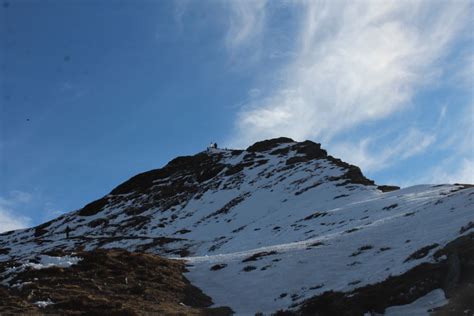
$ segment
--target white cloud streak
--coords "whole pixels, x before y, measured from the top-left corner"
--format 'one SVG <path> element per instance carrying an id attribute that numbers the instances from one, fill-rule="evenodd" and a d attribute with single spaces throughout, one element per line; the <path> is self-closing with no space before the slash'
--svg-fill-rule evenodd
<path id="1" fill-rule="evenodd" d="M 7 197 L 0 197 L 0 233 L 8 231 L 13 230 L 19 229 L 27 227 L 31 224 L 31 219 L 27 217 L 18 215 L 18 211 L 14 211 L 18 208 L 23 204 L 30 202 L 31 198 L 31 195 L 27 193 L 19 191 L 11 191 Z"/>
<path id="2" fill-rule="evenodd" d="M 29 226 L 29 219 L 23 217 L 19 217 L 15 215 L 11 211 L 0 206 L 0 233 L 8 231 L 13 230 L 24 228 Z"/>
<path id="3" fill-rule="evenodd" d="M 431 83 L 443 73 L 438 63 L 449 51 L 450 45 L 468 21 L 469 1 L 305 1 L 294 4 L 301 6 L 302 22 L 297 33 L 299 41 L 294 60 L 283 71 L 282 84 L 270 88 L 270 93 L 243 107 L 236 122 L 237 135 L 229 142 L 235 146 L 244 146 L 256 140 L 283 135 L 299 140 L 311 138 L 327 143 L 337 134 L 361 123 L 387 117 L 410 106 L 411 99 L 419 87 Z M 239 2 L 237 13 L 229 31 L 230 45 L 235 48 L 248 40 L 259 36 L 265 27 L 265 2 L 244 2 Z"/>
<path id="4" fill-rule="evenodd" d="M 474 159 L 462 159 L 459 164 L 454 164 L 451 162 L 443 164 L 432 169 L 427 175 L 422 178 L 422 181 L 428 183 L 447 183 L 454 184 L 452 183 L 474 184 Z M 449 166 L 453 166 L 452 165 L 456 166 L 450 170 Z"/>
<path id="5" fill-rule="evenodd" d="M 374 137 L 367 137 L 357 143 L 353 143 L 345 142 L 336 144 L 330 148 L 335 155 L 341 157 L 347 157 L 348 162 L 352 163 L 362 168 L 362 170 L 378 171 L 386 168 L 393 164 L 396 158 L 397 162 L 402 161 L 422 153 L 431 145 L 436 141 L 436 136 L 430 133 L 423 132 L 416 129 L 410 129 L 394 139 L 389 143 L 379 147 L 376 151 L 372 147 L 378 140 Z"/>
<path id="6" fill-rule="evenodd" d="M 236 49 L 256 39 L 262 35 L 263 28 L 265 24 L 266 10 L 265 12 L 266 0 L 255 1 L 245 0 L 238 0 L 229 2 L 231 13 L 228 32 L 226 39 L 226 43 L 230 49 Z"/>

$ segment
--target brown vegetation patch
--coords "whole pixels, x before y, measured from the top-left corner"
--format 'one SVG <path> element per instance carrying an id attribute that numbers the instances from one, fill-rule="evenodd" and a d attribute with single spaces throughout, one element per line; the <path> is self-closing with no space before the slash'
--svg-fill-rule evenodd
<path id="1" fill-rule="evenodd" d="M 26 313 L 92 315 L 142 315 L 146 314 L 165 315 L 230 315 L 232 311 L 228 308 L 208 308 L 213 301 L 200 290 L 192 285 L 182 274 L 186 270 L 183 262 L 170 260 L 148 254 L 132 253 L 122 250 L 96 250 L 91 252 L 84 252 L 75 254 L 84 259 L 77 264 L 69 268 L 51 268 L 40 270 L 31 270 L 20 273 L 13 281 L 31 282 L 18 289 L 10 289 L 0 288 L 0 314 L 15 313 Z M 40 310 L 32 303 L 48 299 L 54 303 Z"/>

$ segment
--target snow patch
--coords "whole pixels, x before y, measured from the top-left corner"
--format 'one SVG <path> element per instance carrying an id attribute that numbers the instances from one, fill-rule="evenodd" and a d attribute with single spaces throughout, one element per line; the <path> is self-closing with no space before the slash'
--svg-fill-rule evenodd
<path id="1" fill-rule="evenodd" d="M 435 308 L 440 307 L 446 305 L 448 301 L 443 290 L 441 289 L 437 289 L 411 303 L 410 304 L 390 307 L 385 310 L 385 316 L 404 316 L 408 315 L 417 316 L 429 316 L 431 311 Z"/>
<path id="2" fill-rule="evenodd" d="M 82 260 L 82 258 L 68 255 L 61 257 L 56 257 L 44 255 L 37 256 L 39 263 L 31 262 L 24 263 L 18 266 L 8 268 L 4 273 L 0 274 L 0 278 L 3 279 L 0 283 L 5 286 L 10 286 L 10 281 L 14 278 L 16 274 L 20 273 L 28 269 L 32 269 L 37 270 L 54 267 L 68 268 L 69 267 L 76 264 Z M 12 286 L 21 288 L 25 283 L 17 283 Z"/>
<path id="3" fill-rule="evenodd" d="M 39 307 L 40 308 L 44 308 L 48 306 L 49 305 L 55 304 L 48 298 L 48 300 L 44 301 L 39 301 L 32 303 L 35 305 Z"/>

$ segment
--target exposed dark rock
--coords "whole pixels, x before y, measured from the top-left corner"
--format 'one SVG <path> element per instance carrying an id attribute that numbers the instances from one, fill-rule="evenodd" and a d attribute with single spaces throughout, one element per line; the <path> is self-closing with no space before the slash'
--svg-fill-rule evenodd
<path id="1" fill-rule="evenodd" d="M 7 231 L 7 232 L 0 233 L 0 236 L 7 236 L 12 234 L 16 231 L 12 230 L 11 231 Z"/>
<path id="2" fill-rule="evenodd" d="M 211 271 L 215 271 L 220 270 L 228 266 L 226 265 L 228 264 L 215 264 L 217 265 L 213 265 L 210 269 Z"/>
<path id="3" fill-rule="evenodd" d="M 247 161 L 249 162 L 244 162 L 231 166 L 230 165 L 226 171 L 225 170 L 225 175 L 228 176 L 235 174 L 241 171 L 245 168 L 250 167 L 254 165 L 254 161 Z"/>
<path id="4" fill-rule="evenodd" d="M 110 193 L 115 195 L 120 194 L 124 194 L 136 191 L 142 192 L 147 190 L 153 185 L 154 181 L 162 179 L 180 174 L 189 176 L 199 183 L 210 179 L 217 175 L 225 166 L 219 163 L 215 162 L 212 156 L 205 153 L 200 153 L 193 156 L 188 156 L 178 157 L 169 162 L 165 167 L 142 173 L 135 176 L 113 189 Z M 179 190 L 175 190 L 175 194 L 179 192 Z"/>
<path id="5" fill-rule="evenodd" d="M 408 261 L 420 259 L 425 257 L 429 254 L 430 250 L 431 250 L 439 246 L 437 243 L 434 243 L 434 244 L 426 246 L 416 251 L 409 256 L 404 262 L 408 262 Z"/>
<path id="6" fill-rule="evenodd" d="M 376 187 L 378 188 L 377 189 L 383 192 L 390 192 L 395 191 L 400 189 L 400 187 L 391 185 L 380 185 Z"/>
<path id="7" fill-rule="evenodd" d="M 281 144 L 290 143 L 294 143 L 295 141 L 289 138 L 283 137 L 279 137 L 281 138 L 276 138 L 257 142 L 246 149 L 246 151 L 251 152 L 262 152 L 270 150 L 277 146 Z"/>
<path id="8" fill-rule="evenodd" d="M 459 281 L 461 273 L 461 265 L 459 256 L 457 252 L 453 251 L 454 252 L 449 253 L 448 260 L 447 259 L 448 270 L 442 287 L 448 291 L 450 291 L 455 288 Z"/>
<path id="9" fill-rule="evenodd" d="M 107 225 L 108 221 L 108 220 L 103 218 L 99 218 L 99 219 L 94 220 L 89 223 L 88 226 L 93 228 L 99 226 L 103 226 Z"/>
<path id="10" fill-rule="evenodd" d="M 254 266 L 245 266 L 243 269 L 244 272 L 249 272 L 256 269 L 256 267 Z"/>
<path id="11" fill-rule="evenodd" d="M 47 233 L 48 231 L 49 230 L 40 227 L 36 227 L 35 230 L 34 235 L 35 237 L 39 237 Z"/>
<path id="12" fill-rule="evenodd" d="M 186 234 L 192 231 L 187 229 L 186 229 L 183 229 L 176 231 L 175 234 Z"/>
<path id="13" fill-rule="evenodd" d="M 96 214 L 101 211 L 107 205 L 108 201 L 109 200 L 105 197 L 104 197 L 88 204 L 81 209 L 78 213 L 79 216 L 91 216 Z"/>
<path id="14" fill-rule="evenodd" d="M 200 221 L 205 220 L 219 215 L 228 213 L 231 209 L 240 203 L 245 200 L 246 197 L 250 195 L 248 192 L 238 196 L 227 203 L 221 208 L 218 210 L 206 216 Z"/>
<path id="15" fill-rule="evenodd" d="M 338 180 L 346 180 L 344 185 L 350 183 L 355 184 L 370 185 L 374 185 L 374 181 L 367 178 L 363 175 L 359 167 L 349 164 L 337 158 L 333 157 L 329 155 L 324 158 L 328 160 L 336 165 L 342 168 L 347 170 L 345 174 L 340 177 L 332 178 L 333 181 Z"/>
<path id="16" fill-rule="evenodd" d="M 136 230 L 138 230 L 150 222 L 150 217 L 146 216 L 133 216 L 135 217 L 131 217 L 124 221 L 120 223 L 121 226 L 128 229 L 133 228 Z"/>
<path id="17" fill-rule="evenodd" d="M 275 150 L 271 152 L 270 151 L 270 155 L 285 155 L 289 153 L 290 148 L 288 147 L 282 147 L 284 148 L 280 148 Z"/>
<path id="18" fill-rule="evenodd" d="M 321 182 L 315 182 L 317 183 L 313 183 L 313 184 L 303 188 L 303 189 L 300 190 L 295 192 L 294 195 L 297 196 L 305 192 L 318 186 L 322 184 Z"/>
<path id="19" fill-rule="evenodd" d="M 388 206 L 381 208 L 384 210 L 389 210 L 397 207 L 399 205 L 395 203 L 396 204 L 392 204 Z"/>
<path id="20" fill-rule="evenodd" d="M 245 225 L 243 226 L 242 226 L 238 228 L 233 230 L 232 233 L 237 233 L 241 231 L 246 228 L 246 225 Z"/>
<path id="21" fill-rule="evenodd" d="M 267 252 L 262 252 L 256 253 L 247 258 L 241 261 L 244 262 L 242 263 L 248 262 L 260 260 L 261 258 L 272 255 L 276 255 L 278 253 L 275 251 L 271 251 Z"/>
<path id="22" fill-rule="evenodd" d="M 305 221 L 310 220 L 320 217 L 323 217 L 327 215 L 329 213 L 325 212 L 316 212 L 302 219 Z"/>
<path id="23" fill-rule="evenodd" d="M 291 165 L 302 162 L 306 162 L 310 160 L 306 157 L 302 156 L 294 156 L 296 157 L 292 157 L 288 159 L 287 158 L 286 165 Z"/>
<path id="24" fill-rule="evenodd" d="M 11 248 L 0 248 L 0 255 L 6 255 L 10 252 Z"/>
<path id="25" fill-rule="evenodd" d="M 369 250 L 373 248 L 374 247 L 370 245 L 367 245 L 360 247 L 357 251 L 351 254 L 351 257 L 357 256 L 363 253 L 364 251 Z"/>
<path id="26" fill-rule="evenodd" d="M 137 207 L 131 207 L 126 209 L 125 212 L 128 216 L 135 216 L 143 213 L 149 210 L 152 206 L 150 205 L 144 204 L 146 205 L 141 205 Z"/>
<path id="27" fill-rule="evenodd" d="M 312 141 L 307 140 L 296 144 L 292 146 L 292 150 L 295 150 L 297 153 L 302 154 L 309 160 L 316 159 L 327 158 L 327 151 L 321 148 L 321 144 L 312 142 Z"/>
<path id="28" fill-rule="evenodd" d="M 351 229 L 347 230 L 343 233 L 350 233 L 360 230 L 360 228 L 353 228 Z"/>
<path id="29" fill-rule="evenodd" d="M 463 234 L 469 230 L 474 229 L 474 222 L 470 222 L 465 226 L 461 227 L 460 232 L 460 234 Z"/>
<path id="30" fill-rule="evenodd" d="M 51 220 L 35 227 L 34 230 L 34 235 L 35 237 L 39 237 L 47 233 L 48 232 L 47 227 L 49 227 L 54 221 L 55 220 Z"/>

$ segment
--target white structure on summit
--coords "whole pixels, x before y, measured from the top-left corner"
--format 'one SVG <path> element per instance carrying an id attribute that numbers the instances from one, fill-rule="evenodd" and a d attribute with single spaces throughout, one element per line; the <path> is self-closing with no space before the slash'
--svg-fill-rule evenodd
<path id="1" fill-rule="evenodd" d="M 213 142 L 211 142 L 208 148 L 211 149 L 217 149 L 217 143 Z"/>

